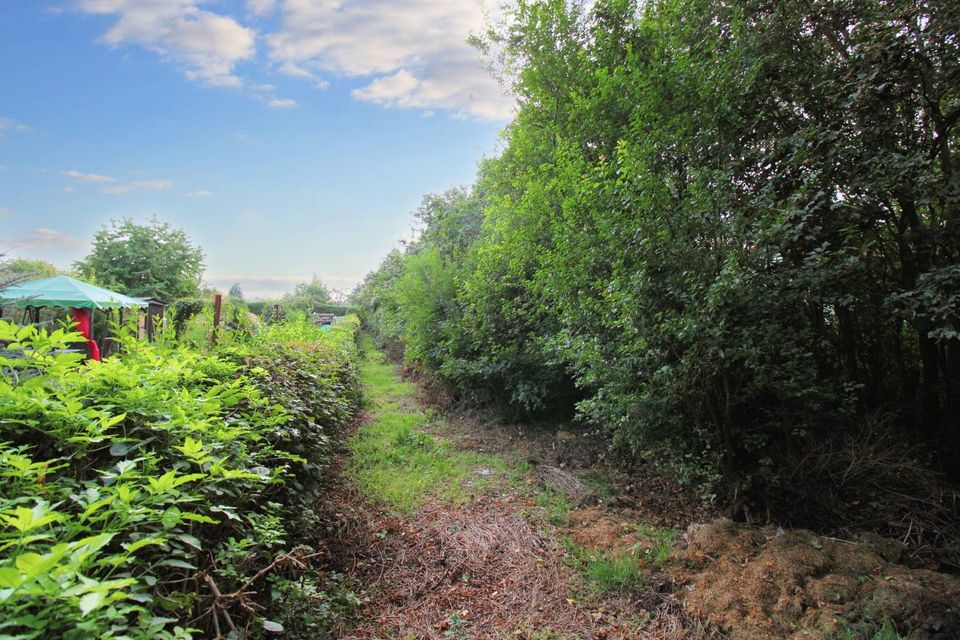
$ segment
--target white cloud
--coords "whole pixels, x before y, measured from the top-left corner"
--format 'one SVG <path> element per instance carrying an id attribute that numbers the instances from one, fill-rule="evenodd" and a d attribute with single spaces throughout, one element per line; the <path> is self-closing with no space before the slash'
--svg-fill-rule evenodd
<path id="1" fill-rule="evenodd" d="M 14 211 L 13 211 L 2 206 L 0 206 L 0 218 L 12 216 L 14 215 Z"/>
<path id="2" fill-rule="evenodd" d="M 200 190 L 193 192 L 189 192 L 185 193 L 185 196 L 195 198 L 204 198 L 212 196 L 212 192 L 204 189 L 205 190 Z"/>
<path id="3" fill-rule="evenodd" d="M 297 77 L 310 79 L 314 79 L 316 78 L 315 74 L 292 62 L 288 61 L 281 64 L 278 71 L 283 74 L 292 77 Z"/>
<path id="4" fill-rule="evenodd" d="M 487 73 L 478 53 L 465 42 L 470 34 L 485 28 L 485 16 L 479 0 L 290 0 L 284 0 L 280 29 L 266 37 L 270 47 L 270 57 L 286 75 L 312 74 L 317 71 L 372 78 L 369 84 L 353 93 L 355 98 L 391 107 L 447 110 L 457 115 L 487 120 L 502 120 L 511 117 L 512 100 L 504 96 L 498 84 Z"/>
<path id="5" fill-rule="evenodd" d="M 153 180 L 142 180 L 133 182 L 133 186 L 136 188 L 148 190 L 156 190 L 167 189 L 173 186 L 172 180 L 155 179 Z"/>
<path id="6" fill-rule="evenodd" d="M 267 107 L 271 109 L 287 109 L 296 107 L 299 104 L 294 100 L 288 99 L 272 98 L 267 103 Z"/>
<path id="7" fill-rule="evenodd" d="M 135 187 L 131 185 L 116 185 L 118 186 L 107 187 L 100 189 L 101 193 L 108 195 L 119 195 L 131 192 L 131 191 L 135 190 Z"/>
<path id="8" fill-rule="evenodd" d="M 176 62 L 182 66 L 186 77 L 213 86 L 239 87 L 244 83 L 233 73 L 236 63 L 254 58 L 256 32 L 241 25 L 231 17 L 203 10 L 197 7 L 201 0 L 79 0 L 79 8 L 86 13 L 118 16 L 117 20 L 98 40 L 113 46 L 129 43 L 135 43 Z"/>
<path id="9" fill-rule="evenodd" d="M 39 251 L 73 251 L 81 248 L 85 245 L 80 239 L 57 230 L 46 228 L 35 228 L 26 235 L 8 240 L 0 240 L 5 247 L 8 243 L 16 248 Z"/>
<path id="10" fill-rule="evenodd" d="M 63 171 L 63 175 L 64 175 L 80 182 L 100 183 L 103 182 L 112 182 L 116 180 L 115 178 L 104 175 L 89 173 L 84 173 L 74 170 Z"/>
<path id="11" fill-rule="evenodd" d="M 276 0 L 246 0 L 247 10 L 254 15 L 261 16 L 271 13 L 275 9 Z"/>
<path id="12" fill-rule="evenodd" d="M 9 168 L 5 165 L 0 165 L 0 172 L 6 171 Z"/>
<path id="13" fill-rule="evenodd" d="M 21 132 L 30 130 L 30 127 L 13 119 L 4 117 L 0 117 L 0 138 L 3 138 L 7 132 Z"/>
<path id="14" fill-rule="evenodd" d="M 69 186 L 65 186 L 63 189 L 63 191 L 68 192 L 74 192 L 77 190 L 73 187 Z"/>

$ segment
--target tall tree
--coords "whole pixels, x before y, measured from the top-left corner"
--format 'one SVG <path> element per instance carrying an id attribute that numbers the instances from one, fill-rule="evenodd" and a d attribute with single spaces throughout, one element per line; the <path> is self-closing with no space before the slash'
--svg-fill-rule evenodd
<path id="1" fill-rule="evenodd" d="M 228 297 L 233 298 L 240 302 L 244 302 L 244 294 L 241 287 L 239 283 L 234 283 L 230 289 L 228 293 Z"/>
<path id="2" fill-rule="evenodd" d="M 205 256 L 201 249 L 192 244 L 186 232 L 156 218 L 141 226 L 128 218 L 112 221 L 99 230 L 94 237 L 92 252 L 74 265 L 82 277 L 93 278 L 105 286 L 119 289 L 128 295 L 144 297 L 151 296 L 167 301 L 199 295 Z"/>

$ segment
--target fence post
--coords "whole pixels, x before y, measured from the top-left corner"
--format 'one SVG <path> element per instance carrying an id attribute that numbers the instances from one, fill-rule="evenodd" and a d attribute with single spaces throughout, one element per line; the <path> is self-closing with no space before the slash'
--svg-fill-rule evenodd
<path id="1" fill-rule="evenodd" d="M 218 333 L 221 320 L 221 316 L 222 294 L 216 294 L 214 300 L 214 309 L 213 326 L 212 341 L 213 345 L 216 345 L 218 341 Z"/>

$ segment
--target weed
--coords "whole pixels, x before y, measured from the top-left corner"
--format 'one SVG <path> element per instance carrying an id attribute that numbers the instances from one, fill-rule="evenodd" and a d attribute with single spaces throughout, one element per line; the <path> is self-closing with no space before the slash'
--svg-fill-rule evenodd
<path id="1" fill-rule="evenodd" d="M 459 611 L 453 613 L 447 621 L 448 627 L 444 634 L 445 637 L 453 638 L 456 640 L 469 640 L 470 636 L 467 631 L 466 624 Z"/>

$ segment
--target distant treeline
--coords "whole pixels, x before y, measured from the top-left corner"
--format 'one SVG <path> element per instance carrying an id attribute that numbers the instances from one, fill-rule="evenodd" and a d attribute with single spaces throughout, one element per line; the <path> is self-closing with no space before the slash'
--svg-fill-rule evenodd
<path id="1" fill-rule="evenodd" d="M 484 39 L 520 99 L 516 120 L 506 129 L 504 152 L 482 165 L 474 187 L 427 197 L 417 215 L 423 224 L 419 240 L 388 256 L 355 295 L 367 327 L 462 400 L 529 417 L 575 412 L 579 419 L 606 429 L 623 449 L 669 462 L 706 492 L 718 490 L 733 504 L 767 504 L 799 478 L 813 450 L 840 452 L 839 442 L 890 438 L 899 447 L 922 443 L 944 469 L 960 460 L 960 183 L 955 155 L 960 144 L 960 4 L 952 0 L 782 0 L 652 0 L 598 0 L 589 8 L 564 0 L 524 1 Z"/>
<path id="2" fill-rule="evenodd" d="M 355 308 L 349 305 L 345 305 L 329 303 L 318 303 L 311 306 L 313 313 L 324 314 L 333 314 L 339 316 L 344 316 L 355 312 Z M 246 305 L 250 312 L 262 317 L 269 313 L 273 306 L 278 304 L 284 306 L 282 301 L 274 300 L 261 301 L 247 302 Z"/>

